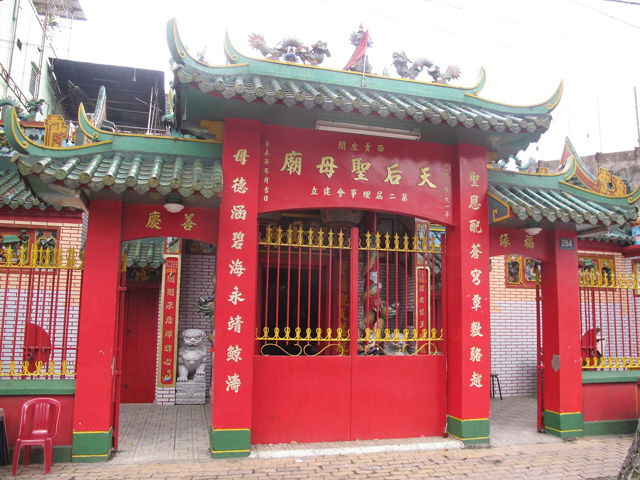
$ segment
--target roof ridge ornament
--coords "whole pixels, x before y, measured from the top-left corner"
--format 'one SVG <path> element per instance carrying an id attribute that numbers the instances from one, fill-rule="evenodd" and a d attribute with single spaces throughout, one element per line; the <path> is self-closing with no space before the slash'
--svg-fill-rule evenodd
<path id="1" fill-rule="evenodd" d="M 16 109 L 17 118 L 21 121 L 34 121 L 37 113 L 43 114 L 42 106 L 46 101 L 43 99 L 33 99 L 28 101 L 27 110 L 26 114 L 23 112 L 23 108 L 15 101 L 8 97 L 4 98 L 0 98 L 0 107 L 7 105 L 12 106 Z"/>
<path id="2" fill-rule="evenodd" d="M 363 23 L 360 23 L 358 31 L 354 32 L 350 35 L 350 43 L 356 47 L 356 48 L 350 59 L 343 70 L 351 71 L 370 74 L 372 71 L 372 67 L 368 60 L 366 53 L 366 49 L 373 46 L 373 41 L 369 35 L 368 30 L 364 31 Z"/>
<path id="3" fill-rule="evenodd" d="M 268 60 L 307 64 L 316 66 L 324 62 L 325 56 L 330 57 L 331 55 L 329 51 L 327 42 L 319 40 L 308 47 L 300 40 L 295 37 L 286 37 L 276 44 L 275 48 L 269 47 L 261 34 L 252 33 L 249 37 L 249 42 L 250 46 L 259 51 Z"/>
<path id="4" fill-rule="evenodd" d="M 566 172 L 565 178 L 567 183 L 575 186 L 589 192 L 594 193 L 611 198 L 616 198 L 633 197 L 637 190 L 630 194 L 628 183 L 620 177 L 612 173 L 614 172 L 599 165 L 596 174 L 592 173 L 585 164 L 577 153 L 568 137 L 566 137 L 562 157 L 560 163 L 559 171 Z"/>
<path id="5" fill-rule="evenodd" d="M 461 74 L 460 68 L 456 65 L 449 65 L 444 73 L 441 72 L 440 68 L 427 58 L 423 57 L 418 58 L 414 61 L 410 60 L 404 51 L 400 52 L 394 52 L 392 56 L 394 65 L 398 74 L 403 78 L 408 78 L 414 81 L 425 67 L 427 72 L 432 78 L 434 83 L 444 84 L 448 84 L 450 80 L 455 80 L 459 78 Z"/>

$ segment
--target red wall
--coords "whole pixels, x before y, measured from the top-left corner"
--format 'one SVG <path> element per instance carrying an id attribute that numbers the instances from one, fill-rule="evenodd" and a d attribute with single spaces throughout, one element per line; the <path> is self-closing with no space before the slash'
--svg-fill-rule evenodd
<path id="1" fill-rule="evenodd" d="M 583 420 L 586 422 L 594 421 L 634 419 L 638 418 L 638 385 L 635 383 L 604 383 L 602 384 L 584 384 L 582 401 L 583 405 Z"/>
<path id="2" fill-rule="evenodd" d="M 352 439 L 407 438 L 425 436 L 441 436 L 445 430 L 446 420 L 446 393 L 445 356 L 398 356 L 356 357 L 354 365 L 353 416 Z"/>
<path id="3" fill-rule="evenodd" d="M 350 403 L 351 361 L 349 357 L 298 357 L 254 356 L 253 403 L 251 438 L 251 444 L 301 442 L 322 442 L 348 440 L 350 436 L 349 415 Z"/>
<path id="4" fill-rule="evenodd" d="M 251 444 L 301 442 L 320 442 L 362 439 L 400 438 L 441 435 L 444 431 L 446 418 L 445 356 L 385 357 L 308 357 L 274 357 L 254 356 L 254 369 L 252 431 Z"/>
<path id="5" fill-rule="evenodd" d="M 0 408 L 4 409 L 5 420 L 7 429 L 8 442 L 9 446 L 13 446 L 16 441 L 19 429 L 21 409 L 24 402 L 37 397 L 31 396 L 0 396 Z M 47 396 L 47 398 L 53 398 L 57 400 L 61 403 L 61 409 L 58 427 L 58 432 L 53 441 L 53 445 L 64 445 L 68 446 L 72 445 L 72 437 L 73 415 L 75 397 L 71 395 L 62 395 L 58 396 Z"/>

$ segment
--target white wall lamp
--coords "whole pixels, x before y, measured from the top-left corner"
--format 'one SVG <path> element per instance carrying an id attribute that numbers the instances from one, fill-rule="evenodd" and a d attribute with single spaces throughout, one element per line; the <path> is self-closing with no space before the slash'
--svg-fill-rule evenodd
<path id="1" fill-rule="evenodd" d="M 368 135 L 416 141 L 420 139 L 421 133 L 419 130 L 402 129 L 397 128 L 381 127 L 366 125 L 320 120 L 316 121 L 316 130 L 355 134 Z"/>
<path id="2" fill-rule="evenodd" d="M 524 230 L 527 235 L 533 236 L 537 235 L 541 233 L 542 229 L 537 222 L 528 222 L 525 227 Z"/>
<path id="3" fill-rule="evenodd" d="M 182 196 L 175 194 L 169 194 L 166 198 L 166 202 L 163 207 L 170 213 L 178 213 L 182 211 L 185 207 L 182 203 Z"/>

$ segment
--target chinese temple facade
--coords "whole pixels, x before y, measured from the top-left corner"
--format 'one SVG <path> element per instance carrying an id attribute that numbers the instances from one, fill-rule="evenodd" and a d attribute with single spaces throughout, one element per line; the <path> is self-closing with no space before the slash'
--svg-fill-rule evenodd
<path id="1" fill-rule="evenodd" d="M 177 338 L 197 327 L 208 332 L 205 375 L 211 409 L 209 448 L 212 458 L 249 456 L 252 444 L 401 438 L 450 435 L 467 445 L 490 443 L 490 389 L 494 351 L 493 327 L 503 314 L 513 326 L 524 310 L 532 312 L 535 378 L 530 383 L 538 385 L 539 429 L 563 438 L 581 436 L 604 421 L 611 432 L 625 430 L 632 419 L 628 370 L 637 366 L 636 276 L 628 257 L 636 255 L 625 239 L 604 247 L 585 238 L 612 237 L 637 218 L 637 193 L 605 169 L 594 176 L 586 170 L 568 142 L 559 172 L 527 174 L 487 167 L 493 161 L 514 155 L 542 136 L 561 97 L 563 85 L 544 103 L 521 108 L 481 98 L 486 74 L 468 88 L 283 61 L 246 57 L 225 40 L 226 66 L 213 66 L 191 56 L 181 41 L 174 20 L 166 27 L 175 75 L 168 116 L 173 136 L 145 136 L 106 131 L 80 106 L 76 146 L 64 147 L 33 141 L 11 108 L 4 115 L 4 130 L 15 154 L 6 178 L 13 189 L 0 212 L 0 223 L 13 227 L 12 250 L 3 249 L 2 381 L 11 386 L 14 407 L 34 393 L 65 397 L 60 446 L 72 461 L 106 461 L 117 447 L 119 402 L 178 403 L 177 386 L 188 378 Z M 616 334 L 615 348 L 604 352 L 595 328 Z M 605 413 L 604 402 L 614 389 L 624 400 L 616 411 Z M 18 190 L 31 202 L 51 207 L 34 212 L 16 203 Z M 580 250 L 609 251 L 595 256 L 579 273 Z M 17 310 L 28 309 L 25 317 L 8 314 L 13 292 Z M 55 230 L 59 242 L 48 248 L 46 230 Z M 610 257 L 621 263 L 615 276 L 605 260 Z M 127 363 L 127 348 L 137 351 L 137 362 Z M 19 318 L 33 333 L 20 333 Z M 619 313 L 603 316 L 603 304 Z"/>

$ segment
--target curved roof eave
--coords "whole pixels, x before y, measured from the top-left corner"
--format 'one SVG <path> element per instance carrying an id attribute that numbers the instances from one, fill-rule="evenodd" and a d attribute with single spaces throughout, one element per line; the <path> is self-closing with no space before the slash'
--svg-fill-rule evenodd
<path id="1" fill-rule="evenodd" d="M 78 115 L 80 128 L 83 132 L 93 143 L 78 146 L 66 147 L 51 147 L 36 143 L 25 135 L 20 124 L 15 108 L 11 108 L 6 111 L 4 116 L 5 132 L 7 139 L 13 148 L 21 154 L 39 157 L 66 157 L 72 154 L 79 155 L 100 154 L 113 151 L 142 151 L 150 153 L 175 154 L 208 157 L 219 157 L 221 153 L 221 145 L 209 140 L 190 139 L 171 137 L 140 135 L 107 132 L 96 128 L 89 122 L 82 104 L 80 104 Z"/>
<path id="2" fill-rule="evenodd" d="M 489 185 L 493 186 L 504 185 L 509 187 L 554 190 L 562 191 L 590 202 L 595 202 L 599 204 L 627 208 L 636 201 L 638 196 L 639 186 L 633 191 L 624 195 L 615 195 L 598 193 L 568 182 L 576 170 L 580 168 L 578 161 L 574 156 L 560 172 L 553 174 L 518 172 L 508 171 L 488 167 Z"/>
<path id="3" fill-rule="evenodd" d="M 168 21 L 166 30 L 168 46 L 175 62 L 181 66 L 209 77 L 237 75 L 258 75 L 336 85 L 355 88 L 362 88 L 363 75 L 357 72 L 329 69 L 316 66 L 296 64 L 265 59 L 256 59 L 242 54 L 231 44 L 228 34 L 225 35 L 225 54 L 230 65 L 210 65 L 196 59 L 189 54 L 179 35 L 176 20 L 172 19 Z M 462 87 L 395 78 L 372 74 L 365 74 L 365 88 L 400 95 L 406 95 L 446 101 L 453 101 L 478 107 L 490 108 L 499 112 L 523 115 L 538 115 L 549 114 L 557 105 L 562 95 L 563 82 L 547 101 L 532 106 L 516 106 L 488 100 L 478 96 L 486 81 L 486 72 L 482 67 L 478 81 L 473 87 Z"/>

